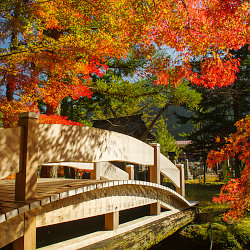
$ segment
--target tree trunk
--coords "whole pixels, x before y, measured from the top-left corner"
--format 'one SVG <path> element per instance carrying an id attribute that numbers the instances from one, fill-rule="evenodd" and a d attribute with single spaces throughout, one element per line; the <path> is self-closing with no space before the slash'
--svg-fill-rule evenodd
<path id="1" fill-rule="evenodd" d="M 43 178 L 57 178 L 58 175 L 57 174 L 58 167 L 56 166 L 42 166 L 41 168 L 40 177 Z"/>
<path id="2" fill-rule="evenodd" d="M 205 185 L 206 182 L 206 170 L 207 166 L 206 168 L 206 162 L 202 163 L 204 164 L 203 175 L 204 173 L 204 180 L 203 181 Z"/>
<path id="3" fill-rule="evenodd" d="M 68 167 L 64 166 L 64 174 L 65 178 L 68 178 L 75 179 L 75 172 L 74 168 L 70 167 Z"/>
<path id="4" fill-rule="evenodd" d="M 235 174 L 235 178 L 240 178 L 241 176 L 241 162 L 237 154 L 235 157 L 235 163 L 234 168 Z"/>

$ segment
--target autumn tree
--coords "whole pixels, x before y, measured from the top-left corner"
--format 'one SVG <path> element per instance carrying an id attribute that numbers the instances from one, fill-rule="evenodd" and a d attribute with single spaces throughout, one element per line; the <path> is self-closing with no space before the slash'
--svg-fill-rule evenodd
<path id="1" fill-rule="evenodd" d="M 241 162 L 242 168 L 241 177 L 229 180 L 229 182 L 222 187 L 221 192 L 219 197 L 215 197 L 213 201 L 218 202 L 227 203 L 231 206 L 228 212 L 224 214 L 224 220 L 235 220 L 243 217 L 246 213 L 250 211 L 250 150 L 249 148 L 250 144 L 249 140 L 250 132 L 250 118 L 249 114 L 246 118 L 242 119 L 235 124 L 237 131 L 233 134 L 232 134 L 227 138 L 225 138 L 224 146 L 217 151 L 211 151 L 208 156 L 208 164 L 213 168 L 217 162 L 220 163 L 226 160 L 230 157 L 234 157 L 237 156 Z"/>
<path id="2" fill-rule="evenodd" d="M 192 144 L 188 145 L 185 150 L 197 160 L 202 157 L 204 161 L 204 170 L 206 170 L 206 161 L 207 155 L 212 149 L 214 150 L 219 146 L 216 142 L 215 138 L 218 136 L 222 138 L 226 137 L 235 132 L 234 124 L 240 119 L 244 118 L 250 109 L 250 104 L 249 100 L 250 96 L 250 83 L 249 74 L 250 68 L 249 59 L 249 53 L 248 46 L 246 46 L 236 51 L 231 51 L 232 55 L 242 61 L 242 65 L 239 70 L 235 83 L 227 87 L 209 89 L 205 89 L 201 87 L 196 87 L 196 89 L 202 96 L 202 101 L 200 104 L 198 109 L 194 110 L 192 117 L 188 117 L 178 116 L 181 123 L 191 120 L 194 125 L 194 129 L 192 133 L 185 137 L 189 140 L 192 140 Z M 241 168 L 239 159 L 238 160 L 237 154 L 233 160 L 234 162 L 232 166 L 236 177 L 240 177 Z"/>
<path id="3" fill-rule="evenodd" d="M 68 117 L 72 120 L 83 122 L 99 119 L 104 120 L 111 119 L 118 122 L 120 117 L 128 117 L 136 115 L 143 114 L 143 118 L 149 129 L 138 138 L 145 141 L 149 131 L 150 133 L 153 129 L 156 133 L 155 126 L 162 114 L 166 114 L 168 108 L 172 105 L 184 105 L 189 108 L 194 109 L 200 103 L 200 94 L 198 94 L 184 81 L 176 86 L 169 82 L 169 85 L 155 85 L 154 82 L 157 76 L 153 76 L 142 79 L 137 75 L 138 70 L 144 70 L 147 63 L 144 57 L 140 58 L 136 57 L 133 49 L 126 60 L 122 59 L 112 58 L 108 68 L 102 77 L 92 76 L 92 80 L 89 86 L 93 94 L 91 99 L 81 98 L 75 101 L 68 98 L 63 100 L 61 104 L 61 114 Z"/>
<path id="4" fill-rule="evenodd" d="M 77 0 L 59 0 L 47 1 L 25 0 L 7 0 L 1 2 L 1 16 L 0 37 L 1 43 L 0 69 L 2 90 L 0 112 L 4 113 L 4 120 L 5 126 L 12 126 L 16 121 L 16 113 L 22 110 L 37 110 L 37 103 L 41 98 L 47 105 L 48 113 L 54 113 L 63 98 L 70 97 L 77 100 L 80 96 L 92 96 L 88 85 L 90 74 L 102 75 L 107 68 L 107 60 L 112 57 L 125 58 L 128 54 L 131 46 L 140 46 L 141 50 L 148 62 L 147 68 L 141 75 L 157 75 L 156 84 L 168 84 L 170 80 L 175 86 L 186 78 L 194 84 L 211 88 L 225 86 L 233 83 L 241 61 L 232 57 L 230 49 L 239 49 L 247 43 L 247 12 L 249 8 L 249 2 L 238 0 L 217 0 L 209 1 L 184 0 L 164 1 L 160 0 L 136 1 L 126 0 L 122 1 L 110 0 L 81 1 Z M 200 75 L 191 70 L 190 62 L 195 58 L 202 58 Z M 170 48 L 159 57 L 153 57 L 156 50 L 163 50 Z"/>

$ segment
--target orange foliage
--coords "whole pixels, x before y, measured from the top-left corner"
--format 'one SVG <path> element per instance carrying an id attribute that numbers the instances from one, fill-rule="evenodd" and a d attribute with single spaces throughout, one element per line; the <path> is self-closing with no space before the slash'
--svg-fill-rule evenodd
<path id="1" fill-rule="evenodd" d="M 240 62 L 230 56 L 230 49 L 238 49 L 247 43 L 249 2 L 237 0 L 143 0 L 94 0 L 90 1 L 68 0 L 39 1 L 35 0 L 5 0 L 0 15 L 2 22 L 0 29 L 0 72 L 1 78 L 0 87 L 7 88 L 7 93 L 0 94 L 1 99 L 7 98 L 11 105 L 5 102 L 1 104 L 0 112 L 4 114 L 7 121 L 6 126 L 13 125 L 13 117 L 8 121 L 8 114 L 13 113 L 12 102 L 14 98 L 22 103 L 18 110 L 36 110 L 37 101 L 41 99 L 50 106 L 56 107 L 64 97 L 70 96 L 74 99 L 84 96 L 90 96 L 91 73 L 101 76 L 107 68 L 107 62 L 111 57 L 126 58 L 131 46 L 137 46 L 148 61 L 146 74 L 154 74 L 158 77 L 157 84 L 168 84 L 170 80 L 175 85 L 187 78 L 194 84 L 212 88 L 216 86 L 227 86 L 235 81 L 235 75 L 238 71 Z M 199 75 L 191 70 L 190 61 L 200 60 L 201 71 Z M 156 51 L 163 51 L 162 55 L 157 57 L 153 56 Z M 8 47 L 4 45 L 8 37 L 11 42 Z M 167 48 L 171 48 L 175 53 L 169 52 Z"/>
<path id="2" fill-rule="evenodd" d="M 39 123 L 44 124 L 58 124 L 69 125 L 82 126 L 84 125 L 78 122 L 74 122 L 70 120 L 66 117 L 57 115 L 44 115 L 40 114 L 39 119 Z"/>
<path id="3" fill-rule="evenodd" d="M 247 211 L 250 211 L 250 146 L 250 118 L 249 114 L 246 118 L 239 121 L 235 124 L 237 128 L 237 132 L 231 135 L 227 138 L 225 138 L 226 143 L 224 147 L 219 151 L 211 151 L 207 158 L 208 165 L 212 167 L 215 166 L 216 162 L 220 163 L 224 160 L 228 160 L 228 157 L 233 157 L 238 156 L 244 165 L 244 168 L 241 174 L 241 178 L 232 179 L 226 184 L 222 187 L 221 192 L 219 197 L 214 197 L 213 201 L 218 202 L 226 203 L 230 204 L 230 209 L 224 216 L 225 221 L 229 219 L 232 220 L 242 218 Z"/>

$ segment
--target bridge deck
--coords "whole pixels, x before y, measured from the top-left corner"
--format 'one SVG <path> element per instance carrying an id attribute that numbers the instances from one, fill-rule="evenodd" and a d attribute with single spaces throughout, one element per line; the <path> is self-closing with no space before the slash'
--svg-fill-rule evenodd
<path id="1" fill-rule="evenodd" d="M 150 217 L 128 225 L 122 225 L 114 231 L 105 233 L 100 237 L 91 237 L 91 241 L 82 239 L 81 246 L 91 244 L 147 224 L 167 217 L 190 208 L 196 204 L 189 202 L 179 194 L 168 188 L 155 183 L 140 181 L 125 180 L 119 181 L 108 181 L 77 179 L 52 179 L 39 178 L 37 185 L 37 198 L 22 202 L 15 201 L 15 180 L 0 180 L 0 233 L 5 237 L 0 242 L 0 248 L 18 239 L 23 236 L 26 222 L 26 217 L 31 220 L 29 216 L 35 216 L 35 221 L 34 228 L 86 218 L 103 214 L 106 216 L 114 215 L 118 212 L 123 210 L 141 206 L 153 204 L 154 206 L 158 204 L 169 211 L 155 215 L 155 211 Z M 194 217 L 194 212 L 192 212 L 191 221 Z"/>
<path id="2" fill-rule="evenodd" d="M 15 180 L 0 180 L 0 223 L 3 222 L 29 210 L 69 196 L 75 195 L 77 193 L 83 192 L 84 188 L 89 189 L 94 185 L 102 183 L 108 183 L 109 181 L 92 180 L 80 179 L 62 179 L 42 178 L 38 178 L 37 193 L 36 199 L 29 200 L 28 202 L 15 202 Z"/>

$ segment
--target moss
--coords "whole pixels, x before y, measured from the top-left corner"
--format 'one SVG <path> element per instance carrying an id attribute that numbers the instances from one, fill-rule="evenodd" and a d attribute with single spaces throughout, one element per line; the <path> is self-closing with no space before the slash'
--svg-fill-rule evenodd
<path id="1" fill-rule="evenodd" d="M 213 243 L 214 246 L 220 249 L 243 249 L 241 245 L 237 240 L 235 236 L 228 230 L 227 226 L 219 223 L 214 223 L 211 225 L 212 227 Z M 210 229 L 210 223 L 205 223 L 201 224 L 193 224 L 186 227 L 178 233 L 182 236 L 181 237 L 186 239 L 190 239 L 194 241 L 202 241 L 206 242 L 211 241 L 210 234 L 211 233 Z"/>
<path id="2" fill-rule="evenodd" d="M 186 227 L 182 230 L 180 231 L 180 235 L 185 238 L 200 240 L 206 240 L 207 238 L 207 233 L 208 223 L 200 225 L 198 224 L 192 224 Z"/>
<path id="3" fill-rule="evenodd" d="M 237 223 L 229 226 L 229 229 L 234 235 L 244 248 L 245 249 L 249 249 L 250 247 L 250 217 L 246 218 L 240 222 Z"/>
<path id="4" fill-rule="evenodd" d="M 189 182 L 191 183 L 186 183 L 186 195 L 187 199 L 192 200 L 198 200 L 200 203 L 199 210 L 203 213 L 207 213 L 213 217 L 212 223 L 213 235 L 213 241 L 216 249 L 250 249 L 250 216 L 241 221 L 237 223 L 231 224 L 225 223 L 223 220 L 223 214 L 228 210 L 229 206 L 220 204 L 216 204 L 212 202 L 212 197 L 219 195 L 222 184 L 218 182 L 216 183 L 203 184 L 199 183 L 193 183 Z M 179 232 L 180 236 L 184 239 L 190 239 L 193 241 L 210 241 L 209 231 L 209 227 L 210 223 L 200 223 L 196 222 L 189 225 L 183 229 Z"/>

